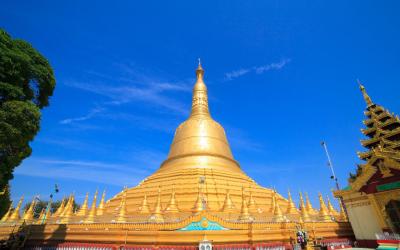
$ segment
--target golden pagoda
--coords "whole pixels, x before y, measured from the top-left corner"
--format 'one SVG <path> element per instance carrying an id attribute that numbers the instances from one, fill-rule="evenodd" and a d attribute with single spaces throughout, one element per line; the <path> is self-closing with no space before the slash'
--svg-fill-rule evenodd
<path id="1" fill-rule="evenodd" d="M 104 198 L 96 210 L 97 191 L 94 197 L 90 211 L 85 198 L 85 205 L 75 214 L 73 210 L 74 195 L 46 220 L 46 227 L 30 227 L 30 238 L 34 244 L 49 244 L 53 242 L 119 244 L 153 247 L 168 246 L 196 246 L 205 239 L 216 245 L 243 244 L 254 247 L 273 242 L 278 246 L 285 247 L 294 243 L 291 239 L 295 239 L 298 228 L 314 231 L 312 237 L 323 237 L 327 239 L 351 238 L 353 234 L 349 224 L 345 222 L 320 220 L 319 213 L 308 214 L 302 200 L 301 212 L 298 211 L 290 195 L 288 200 L 274 190 L 260 186 L 244 172 L 232 153 L 223 127 L 211 117 L 209 108 L 207 88 L 204 82 L 204 71 L 199 62 L 196 72 L 196 80 L 193 90 L 192 104 L 190 116 L 177 128 L 167 157 L 161 164 L 158 170 L 134 187 L 127 188 L 104 203 Z M 21 220 L 0 224 L 0 237 L 6 235 L 6 231 Z M 313 209 L 307 197 L 307 207 Z M 65 230 L 64 234 L 59 232 Z"/>

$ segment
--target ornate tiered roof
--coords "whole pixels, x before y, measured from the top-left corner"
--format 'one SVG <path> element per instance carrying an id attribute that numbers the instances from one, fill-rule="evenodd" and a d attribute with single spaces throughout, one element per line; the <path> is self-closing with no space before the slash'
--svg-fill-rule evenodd
<path id="1" fill-rule="evenodd" d="M 393 176 L 393 171 L 400 171 L 400 120 L 398 116 L 390 112 L 382 106 L 373 102 L 363 85 L 359 83 L 360 89 L 366 104 L 366 109 L 364 112 L 366 118 L 362 123 L 366 126 L 360 131 L 365 135 L 366 139 L 361 140 L 361 144 L 366 150 L 362 152 L 357 152 L 358 156 L 363 162 L 363 163 L 357 165 L 356 173 L 350 173 L 349 186 L 345 189 L 335 193 L 338 195 L 345 192 L 357 191 L 365 187 L 374 175 L 379 175 L 379 178 L 385 178 Z M 376 187 L 372 188 L 376 191 Z"/>

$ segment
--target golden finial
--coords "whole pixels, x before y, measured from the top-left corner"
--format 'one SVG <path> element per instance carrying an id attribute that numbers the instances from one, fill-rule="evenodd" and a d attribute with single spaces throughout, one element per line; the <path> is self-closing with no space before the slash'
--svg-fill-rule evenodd
<path id="1" fill-rule="evenodd" d="M 16 207 L 8 220 L 9 221 L 16 221 L 20 219 L 20 213 L 19 213 L 24 197 L 25 196 L 22 196 L 19 201 Z"/>
<path id="2" fill-rule="evenodd" d="M 208 105 L 208 101 L 207 88 L 203 80 L 204 72 L 199 60 L 199 64 L 197 69 L 196 70 L 196 78 L 197 76 L 196 82 L 193 89 L 192 106 L 191 116 L 201 115 L 210 116 L 209 111 Z"/>
<path id="3" fill-rule="evenodd" d="M 359 85 L 360 89 L 362 92 L 364 99 L 367 104 L 367 107 L 371 106 L 372 104 L 373 106 L 373 103 L 371 99 L 367 93 L 364 86 L 363 86 L 361 82 L 357 79 L 357 81 Z"/>
<path id="4" fill-rule="evenodd" d="M 96 208 L 97 200 L 98 190 L 96 190 L 92 203 L 91 208 L 89 212 L 88 216 L 85 221 L 87 223 L 93 223 L 94 221 L 94 219 L 96 215 Z"/>
<path id="5" fill-rule="evenodd" d="M 299 192 L 300 200 L 300 206 L 301 218 L 303 222 L 307 222 L 310 221 L 310 218 L 306 208 L 304 204 L 304 202 L 303 197 L 301 192 Z"/>
<path id="6" fill-rule="evenodd" d="M 87 191 L 84 202 L 81 207 L 76 214 L 78 216 L 86 216 L 88 211 L 88 197 L 89 193 Z"/>
<path id="7" fill-rule="evenodd" d="M 234 211 L 235 209 L 235 207 L 230 197 L 230 190 L 228 189 L 227 188 L 226 193 L 225 200 L 223 206 L 221 210 L 222 212 L 226 212 L 229 213 Z"/>
<path id="8" fill-rule="evenodd" d="M 127 212 L 126 207 L 126 189 L 125 187 L 122 195 L 120 207 L 117 220 L 118 223 L 125 223 L 126 221 L 126 216 Z"/>
<path id="9" fill-rule="evenodd" d="M 328 210 L 322 197 L 321 193 L 318 194 L 319 198 L 320 207 L 319 214 L 319 220 L 323 222 L 327 222 L 332 221 L 332 220 L 329 214 Z"/>
<path id="10" fill-rule="evenodd" d="M 8 209 L 6 213 L 2 218 L 0 221 L 1 222 L 6 222 L 9 218 L 11 214 L 12 210 L 13 207 L 12 202 L 11 202 Z"/>
<path id="11" fill-rule="evenodd" d="M 197 82 L 199 81 L 203 81 L 204 71 L 201 65 L 201 61 L 199 57 L 198 59 L 198 66 L 196 70 Z"/>
<path id="12" fill-rule="evenodd" d="M 175 187 L 173 184 L 171 198 L 168 205 L 165 210 L 165 212 L 175 213 L 179 212 L 179 210 L 176 203 L 175 196 Z"/>
<path id="13" fill-rule="evenodd" d="M 159 223 L 163 223 L 164 221 L 164 219 L 162 215 L 161 197 L 160 187 L 159 186 L 158 193 L 157 201 L 153 214 L 150 216 L 149 221 L 152 222 Z"/>
<path id="14" fill-rule="evenodd" d="M 288 202 L 287 209 L 286 213 L 289 214 L 298 214 L 298 211 L 295 204 L 294 203 L 289 189 L 288 192 Z"/>

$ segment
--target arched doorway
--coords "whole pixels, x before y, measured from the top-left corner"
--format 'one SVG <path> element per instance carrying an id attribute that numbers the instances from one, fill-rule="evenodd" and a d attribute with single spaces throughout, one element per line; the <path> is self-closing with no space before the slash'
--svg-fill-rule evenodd
<path id="1" fill-rule="evenodd" d="M 386 205 L 385 207 L 387 215 L 390 220 L 393 227 L 393 229 L 395 232 L 396 233 L 400 233 L 400 201 L 398 200 L 390 200 Z"/>

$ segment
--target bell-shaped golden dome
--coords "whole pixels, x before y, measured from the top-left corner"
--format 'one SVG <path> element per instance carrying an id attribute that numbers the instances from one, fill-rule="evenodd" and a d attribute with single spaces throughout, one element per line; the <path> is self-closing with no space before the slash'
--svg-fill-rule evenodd
<path id="1" fill-rule="evenodd" d="M 233 217 L 240 214 L 244 187 L 246 191 L 246 196 L 250 194 L 253 202 L 258 205 L 257 214 L 262 211 L 272 216 L 274 215 L 268 212 L 272 206 L 272 200 L 273 190 L 261 187 L 242 171 L 238 162 L 234 159 L 223 127 L 211 117 L 208 104 L 207 88 L 203 79 L 204 71 L 199 62 L 196 72 L 197 79 L 193 89 L 193 93 L 191 113 L 187 120 L 180 124 L 176 130 L 167 159 L 161 165 L 159 169 L 141 182 L 138 186 L 126 190 L 126 201 L 128 213 L 135 216 L 143 201 L 143 195 L 147 196 L 147 201 L 152 208 L 159 202 L 163 208 L 170 203 L 171 193 L 174 193 L 176 205 L 179 209 L 178 215 L 182 217 L 186 214 L 197 213 L 204 210 L 220 213 L 224 203 L 227 189 L 229 189 L 229 196 L 232 209 L 231 213 Z M 123 198 L 123 193 L 119 193 L 107 203 L 107 210 L 110 214 L 117 209 Z M 276 200 L 283 210 L 287 208 L 287 202 L 282 196 L 276 195 Z M 168 220 L 168 216 L 163 219 Z"/>
<path id="2" fill-rule="evenodd" d="M 207 88 L 203 80 L 204 71 L 199 63 L 199 65 L 196 71 L 197 79 L 193 89 L 192 107 L 190 117 L 177 127 L 175 134 L 169 153 L 167 160 L 161 166 L 161 171 L 171 170 L 175 170 L 183 168 L 216 168 L 236 171 L 240 170 L 239 164 L 234 159 L 223 128 L 219 123 L 212 119 L 209 111 L 208 102 Z"/>

